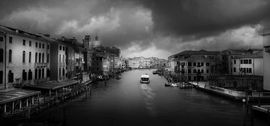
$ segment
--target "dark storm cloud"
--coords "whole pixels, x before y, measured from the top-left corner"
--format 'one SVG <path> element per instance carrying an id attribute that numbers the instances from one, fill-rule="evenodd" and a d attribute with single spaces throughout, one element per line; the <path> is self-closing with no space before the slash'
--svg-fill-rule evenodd
<path id="1" fill-rule="evenodd" d="M 147 8 L 149 8 L 152 12 L 153 19 L 154 25 L 154 29 L 159 32 L 167 34 L 184 35 L 190 35 L 205 36 L 210 34 L 214 34 L 218 32 L 222 32 L 228 29 L 234 28 L 248 24 L 256 24 L 260 22 L 264 17 L 269 16 L 270 6 L 270 0 L 137 0 L 140 2 Z"/>
<path id="2" fill-rule="evenodd" d="M 205 47 L 205 43 L 209 43 L 209 37 L 216 41 L 220 46 L 225 42 L 224 47 L 231 47 L 233 42 L 239 46 L 247 41 L 251 43 L 253 39 L 246 40 L 245 37 L 231 39 L 231 30 L 238 29 L 245 26 L 251 28 L 242 30 L 240 36 L 248 32 L 253 34 L 257 34 L 253 25 L 257 25 L 261 21 L 270 16 L 267 12 L 270 12 L 270 0 L 0 0 L 0 23 L 9 26 L 26 30 L 32 32 L 49 33 L 58 37 L 63 36 L 71 37 L 75 36 L 77 39 L 81 40 L 85 34 L 95 35 L 99 34 L 103 44 L 108 45 L 118 46 L 123 49 L 127 49 L 131 46 L 138 46 L 139 51 L 143 51 L 151 46 L 155 46 L 155 48 L 173 52 L 184 48 L 188 49 Z M 212 41 L 209 48 L 215 48 Z M 225 33 L 227 35 L 221 35 Z"/>

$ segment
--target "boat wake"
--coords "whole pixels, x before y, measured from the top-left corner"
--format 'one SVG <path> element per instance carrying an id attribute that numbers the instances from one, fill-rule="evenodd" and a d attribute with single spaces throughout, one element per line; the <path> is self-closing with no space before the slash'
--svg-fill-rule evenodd
<path id="1" fill-rule="evenodd" d="M 143 93 L 145 105 L 146 108 L 153 117 L 154 115 L 155 117 L 156 113 L 154 105 L 153 101 L 154 103 L 155 94 L 152 89 L 148 84 L 141 84 L 141 88 Z"/>

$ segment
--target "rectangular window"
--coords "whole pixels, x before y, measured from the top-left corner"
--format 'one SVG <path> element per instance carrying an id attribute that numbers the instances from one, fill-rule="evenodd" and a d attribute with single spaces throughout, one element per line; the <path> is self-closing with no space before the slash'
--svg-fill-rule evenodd
<path id="1" fill-rule="evenodd" d="M 39 43 L 39 48 L 41 48 L 41 43 Z"/>
<path id="2" fill-rule="evenodd" d="M 188 73 L 191 73 L 191 69 L 188 69 Z"/>
<path id="3" fill-rule="evenodd" d="M 32 43 L 33 42 L 29 41 L 29 45 L 31 48 Z"/>
<path id="4" fill-rule="evenodd" d="M 234 60 L 234 64 L 236 64 L 236 60 Z"/>
<path id="5" fill-rule="evenodd" d="M 29 52 L 29 63 L 31 63 L 31 52 Z"/>
<path id="6" fill-rule="evenodd" d="M 252 65 L 252 60 L 251 59 L 248 60 L 250 65 L 251 63 Z"/>
<path id="7" fill-rule="evenodd" d="M 4 40 L 4 38 L 2 37 L 0 37 L 0 42 L 3 42 Z"/>
<path id="8" fill-rule="evenodd" d="M 35 56 L 35 63 L 37 63 L 38 55 L 36 51 Z"/>
<path id="9" fill-rule="evenodd" d="M 3 71 L 0 71 L 0 84 L 3 84 Z"/>
<path id="10" fill-rule="evenodd" d="M 23 40 L 23 45 L 26 45 L 26 40 Z"/>
<path id="11" fill-rule="evenodd" d="M 41 63 L 41 53 L 39 53 L 39 63 Z"/>
<path id="12" fill-rule="evenodd" d="M 36 41 L 35 46 L 36 44 L 36 48 L 38 48 L 38 43 Z"/>
<path id="13" fill-rule="evenodd" d="M 9 50 L 9 63 L 13 62 L 12 61 L 12 50 Z"/>
<path id="14" fill-rule="evenodd" d="M 236 72 L 236 68 L 234 66 L 233 71 L 234 72 Z"/>
<path id="15" fill-rule="evenodd" d="M 25 51 L 23 51 L 23 58 L 22 62 L 25 63 Z"/>
<path id="16" fill-rule="evenodd" d="M 42 53 L 42 63 L 44 63 L 44 53 Z"/>
<path id="17" fill-rule="evenodd" d="M 42 46 L 43 50 L 45 47 L 45 45 L 43 43 Z"/>
<path id="18" fill-rule="evenodd" d="M 13 42 L 13 38 L 11 37 L 9 37 L 9 43 L 12 43 Z"/>
<path id="19" fill-rule="evenodd" d="M 59 50 L 62 50 L 62 46 L 60 44 Z"/>
<path id="20" fill-rule="evenodd" d="M 192 66 L 192 63 L 190 62 L 188 62 L 188 66 Z"/>
<path id="21" fill-rule="evenodd" d="M 195 63 L 194 61 L 193 66 L 196 66 L 196 62 Z"/>
<path id="22" fill-rule="evenodd" d="M 49 43 L 47 46 L 47 49 L 51 48 L 50 47 Z"/>
<path id="23" fill-rule="evenodd" d="M 4 58 L 4 53 L 3 49 L 0 49 L 0 63 L 2 63 Z"/>

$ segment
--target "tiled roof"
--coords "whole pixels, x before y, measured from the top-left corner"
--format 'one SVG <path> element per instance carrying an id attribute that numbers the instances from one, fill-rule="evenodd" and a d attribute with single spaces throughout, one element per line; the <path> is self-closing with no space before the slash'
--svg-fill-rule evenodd
<path id="1" fill-rule="evenodd" d="M 201 50 L 197 51 L 188 50 L 184 51 L 183 51 L 179 53 L 175 54 L 169 57 L 181 56 L 188 55 L 217 55 L 221 52 L 217 51 L 211 51 Z"/>
<path id="2" fill-rule="evenodd" d="M 16 35 L 30 38 L 44 41 L 52 41 L 54 40 L 50 38 L 45 36 L 46 35 L 40 34 L 36 34 L 25 31 L 18 29 L 6 26 L 0 25 L 0 31 L 7 33 Z"/>

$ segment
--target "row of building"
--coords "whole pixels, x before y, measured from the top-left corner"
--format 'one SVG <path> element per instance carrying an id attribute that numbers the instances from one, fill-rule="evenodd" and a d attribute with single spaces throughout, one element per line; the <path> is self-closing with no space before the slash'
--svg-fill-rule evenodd
<path id="1" fill-rule="evenodd" d="M 82 42 L 81 42 L 74 38 L 68 38 L 64 37 L 56 39 L 47 34 L 36 34 L 5 26 L 0 26 L 0 89 L 10 88 L 16 85 L 34 85 L 51 80 L 60 81 L 77 78 L 79 73 L 86 72 L 90 75 L 94 76 L 99 75 L 111 75 L 116 71 L 125 67 L 124 62 L 120 56 L 120 48 L 102 46 L 97 36 L 92 39 L 90 35 L 86 35 Z"/>
<path id="2" fill-rule="evenodd" d="M 258 89 L 262 89 L 263 77 L 263 50 L 257 49 L 241 49 L 237 50 L 229 49 L 231 50 L 217 51 L 208 51 L 204 50 L 194 51 L 189 51 L 191 50 L 181 52 L 171 56 L 168 58 L 169 64 L 168 73 L 173 77 L 175 81 L 210 81 L 211 83 L 222 87 L 231 88 L 242 90 L 248 88 L 256 90 Z"/>
<path id="3" fill-rule="evenodd" d="M 160 59 L 156 57 L 151 57 L 147 58 L 143 57 L 132 57 L 134 58 L 129 58 L 125 59 L 127 60 L 127 66 L 133 69 L 137 69 L 140 68 L 138 69 L 153 68 L 157 68 L 166 67 L 167 65 L 167 60 L 163 59 Z"/>

